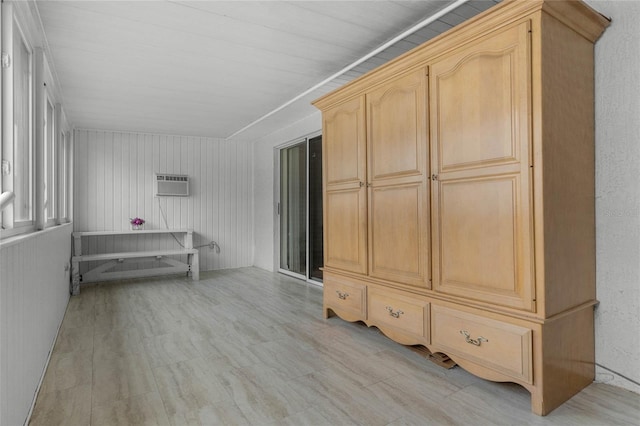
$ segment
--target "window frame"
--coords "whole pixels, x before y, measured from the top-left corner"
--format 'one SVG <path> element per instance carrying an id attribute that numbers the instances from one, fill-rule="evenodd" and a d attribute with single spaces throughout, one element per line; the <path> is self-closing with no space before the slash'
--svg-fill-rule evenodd
<path id="1" fill-rule="evenodd" d="M 58 180 L 57 191 L 58 195 L 57 210 L 57 223 L 61 224 L 70 222 L 70 173 L 71 151 L 71 144 L 69 126 L 62 106 L 58 103 L 56 106 L 56 143 L 58 152 L 57 159 L 57 172 Z"/>
<path id="2" fill-rule="evenodd" d="M 29 104 L 28 108 L 27 139 L 26 155 L 27 170 L 23 173 L 27 181 L 28 195 L 19 199 L 25 200 L 29 204 L 27 219 L 16 220 L 15 207 L 15 201 L 0 212 L 0 222 L 2 229 L 0 238 L 4 238 L 30 232 L 35 230 L 37 210 L 35 196 L 36 190 L 35 155 L 36 151 L 35 134 L 35 108 L 36 102 L 35 91 L 35 49 L 25 29 L 26 29 L 16 9 L 10 4 L 2 3 L 2 51 L 9 55 L 10 66 L 2 74 L 2 120 L 4 124 L 2 130 L 2 143 L 0 148 L 3 164 L 7 160 L 10 172 L 6 175 L 0 171 L 0 190 L 17 192 L 15 171 L 17 148 L 15 114 L 15 93 L 16 83 L 14 60 L 15 56 L 14 47 L 15 37 L 19 37 L 28 54 L 29 80 L 27 97 Z M 23 163 L 18 169 L 22 169 Z"/>
<path id="3" fill-rule="evenodd" d="M 57 203 L 58 205 L 57 177 L 58 171 L 56 137 L 57 128 L 56 123 L 56 104 L 55 99 L 50 90 L 45 89 L 43 108 L 44 119 L 43 128 L 44 170 L 43 177 L 45 202 L 42 207 L 44 210 L 44 228 L 53 226 L 57 224 L 58 218 Z M 49 106 L 51 106 L 51 114 L 49 114 Z"/>

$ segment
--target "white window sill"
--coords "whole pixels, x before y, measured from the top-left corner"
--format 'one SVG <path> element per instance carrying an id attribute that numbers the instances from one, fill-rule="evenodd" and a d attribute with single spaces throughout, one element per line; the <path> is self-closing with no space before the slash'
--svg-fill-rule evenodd
<path id="1" fill-rule="evenodd" d="M 71 227 L 72 223 L 70 222 L 65 224 L 48 227 L 43 230 L 30 232 L 13 236 L 8 237 L 0 240 L 0 250 L 23 242 L 28 240 L 32 238 L 36 238 L 46 233 L 53 232 L 61 229 L 64 227 Z"/>

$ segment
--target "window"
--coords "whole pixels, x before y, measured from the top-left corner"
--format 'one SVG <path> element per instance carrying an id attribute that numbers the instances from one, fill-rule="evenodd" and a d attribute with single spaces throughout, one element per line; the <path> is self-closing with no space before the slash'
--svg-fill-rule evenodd
<path id="1" fill-rule="evenodd" d="M 61 221 L 67 217 L 66 208 L 67 204 L 66 177 L 67 162 L 66 161 L 66 150 L 67 150 L 65 133 L 63 131 L 59 133 L 59 142 L 58 146 L 59 150 L 59 176 L 58 180 L 59 184 L 58 190 L 59 198 L 59 206 L 58 217 Z"/>
<path id="2" fill-rule="evenodd" d="M 17 25 L 14 28 L 14 164 L 14 187 L 16 198 L 14 205 L 15 222 L 31 221 L 33 217 L 32 153 L 33 149 L 32 126 L 32 58 L 31 51 L 19 31 Z"/>
<path id="3" fill-rule="evenodd" d="M 53 102 L 47 94 L 46 99 L 46 111 L 44 129 L 45 169 L 44 178 L 45 197 L 44 204 L 46 224 L 48 226 L 55 224 L 56 220 L 56 160 L 55 137 L 56 133 L 55 124 L 55 110 Z"/>
<path id="4" fill-rule="evenodd" d="M 33 110 L 33 52 L 10 8 L 8 8 L 3 15 L 2 39 L 3 37 L 2 51 L 9 53 L 11 67 L 9 72 L 3 72 L 3 108 L 8 107 L 3 113 L 3 123 L 13 123 L 2 129 L 2 191 L 12 191 L 15 195 L 14 202 L 2 211 L 2 220 L 3 236 L 25 232 L 33 228 L 34 220 L 34 163 Z"/>
<path id="5" fill-rule="evenodd" d="M 28 15 L 27 6 L 17 2 L 2 2 L 0 40 L 4 59 L 2 72 L 0 96 L 2 107 L 0 150 L 1 157 L 0 188 L 2 192 L 8 191 L 14 194 L 13 200 L 0 211 L 1 239 L 70 221 L 71 185 L 72 145 L 68 124 L 61 105 L 55 101 L 62 98 L 42 47 L 32 46 L 33 36 L 38 32 L 20 18 Z"/>
<path id="6" fill-rule="evenodd" d="M 57 213 L 58 223 L 65 223 L 69 221 L 69 201 L 70 147 L 70 136 L 67 131 L 68 125 L 60 104 L 56 104 L 56 111 L 57 137 L 56 143 L 57 159 L 57 204 L 58 208 Z"/>

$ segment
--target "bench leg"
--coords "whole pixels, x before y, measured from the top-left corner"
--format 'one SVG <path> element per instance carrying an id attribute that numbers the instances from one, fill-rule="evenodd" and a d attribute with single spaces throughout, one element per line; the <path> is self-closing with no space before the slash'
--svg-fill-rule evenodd
<path id="1" fill-rule="evenodd" d="M 79 262 L 73 260 L 72 265 L 72 277 L 71 294 L 75 296 L 80 294 L 80 281 L 79 266 Z"/>
<path id="2" fill-rule="evenodd" d="M 199 281 L 199 253 L 194 253 L 189 255 L 190 259 L 189 265 L 190 263 L 191 274 L 192 280 L 197 281 Z"/>

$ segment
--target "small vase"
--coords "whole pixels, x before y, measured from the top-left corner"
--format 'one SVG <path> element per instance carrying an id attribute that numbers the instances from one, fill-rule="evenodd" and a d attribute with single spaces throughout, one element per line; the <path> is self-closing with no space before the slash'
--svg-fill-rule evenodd
<path id="1" fill-rule="evenodd" d="M 131 229 L 134 230 L 141 230 L 143 229 L 143 225 L 131 224 Z"/>

